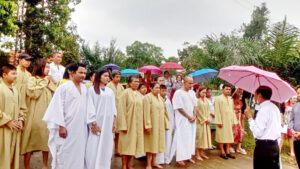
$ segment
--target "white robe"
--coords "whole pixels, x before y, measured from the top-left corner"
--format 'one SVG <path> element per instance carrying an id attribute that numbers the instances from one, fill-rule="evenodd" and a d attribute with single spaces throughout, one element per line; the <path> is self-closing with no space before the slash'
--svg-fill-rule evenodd
<path id="1" fill-rule="evenodd" d="M 114 120 L 114 116 L 117 116 L 115 101 L 115 96 L 113 91 L 109 87 L 105 87 L 104 91 L 100 89 L 100 95 L 96 94 L 94 88 L 89 88 L 88 92 L 87 113 L 87 122 L 90 127 L 92 122 L 96 121 L 98 126 L 101 131 L 101 135 L 96 135 L 92 133 L 91 128 L 89 131 L 87 142 L 86 153 L 86 165 L 87 169 L 110 169 L 114 142 L 113 141 L 113 134 L 112 129 Z"/>
<path id="2" fill-rule="evenodd" d="M 187 92 L 181 89 L 180 89 L 175 92 L 173 99 L 173 107 L 175 111 L 175 125 L 176 129 L 175 130 L 174 137 L 171 149 L 171 154 L 170 159 L 171 161 L 173 156 L 176 152 L 176 161 L 181 161 L 191 159 L 195 152 L 196 130 L 196 122 L 192 123 L 189 122 L 187 118 L 182 115 L 178 110 L 179 108 L 183 108 L 183 109 L 189 116 L 193 116 L 193 111 L 196 106 L 197 108 L 197 99 L 194 91 L 190 90 Z"/>
<path id="3" fill-rule="evenodd" d="M 57 88 L 45 114 L 42 121 L 45 121 L 49 130 L 49 137 L 48 146 L 53 158 L 52 163 L 52 169 L 85 169 L 84 159 L 86 143 L 87 134 L 86 117 L 86 95 L 87 91 L 86 86 L 80 83 L 81 95 L 73 82 L 74 81 L 68 81 Z M 59 126 L 64 126 L 67 130 L 67 137 L 64 139 L 59 136 Z"/>
<path id="4" fill-rule="evenodd" d="M 173 155 L 171 158 L 171 148 L 173 140 L 173 132 L 175 129 L 175 114 L 172 103 L 171 102 L 167 97 L 165 101 L 165 102 L 169 118 L 170 124 L 169 131 L 168 129 L 165 133 L 165 138 L 166 148 L 165 153 L 161 153 L 157 154 L 156 162 L 159 164 L 168 164 L 171 162 Z"/>

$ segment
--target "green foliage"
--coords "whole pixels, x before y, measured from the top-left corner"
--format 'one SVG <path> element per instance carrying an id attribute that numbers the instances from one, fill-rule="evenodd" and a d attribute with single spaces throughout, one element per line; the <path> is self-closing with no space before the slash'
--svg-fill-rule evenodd
<path id="1" fill-rule="evenodd" d="M 246 25 L 246 24 L 243 25 L 244 33 L 243 37 L 245 38 L 249 38 L 257 40 L 262 38 L 262 37 L 264 33 L 267 29 L 268 16 L 269 12 L 268 8 L 267 8 L 265 3 L 262 3 L 261 7 L 256 7 L 252 14 L 252 18 L 249 24 Z"/>
<path id="2" fill-rule="evenodd" d="M 25 20 L 23 24 L 23 30 L 26 36 L 25 43 L 25 47 L 29 54 L 36 58 L 50 57 L 53 51 L 64 51 L 64 63 L 79 61 L 79 46 L 78 41 L 81 40 L 77 34 L 76 30 L 76 26 L 72 25 L 68 26 L 68 24 L 71 19 L 71 13 L 75 10 L 69 6 L 72 3 L 79 3 L 79 1 L 59 0 L 26 0 L 27 5 L 25 17 Z"/>
<path id="3" fill-rule="evenodd" d="M 126 66 L 124 67 L 138 68 L 144 65 L 153 65 L 160 66 L 162 61 L 164 60 L 163 52 L 162 48 L 161 48 L 149 43 L 144 43 L 137 41 L 134 42 L 134 43 L 129 46 L 126 47 L 127 58 L 126 61 Z"/>
<path id="4" fill-rule="evenodd" d="M 18 28 L 17 24 L 16 26 L 16 21 L 15 14 L 18 8 L 16 2 L 18 1 L 14 0 L 1 0 L 0 3 L 0 39 L 3 35 L 7 36 L 16 34 L 15 33 L 15 32 Z"/>

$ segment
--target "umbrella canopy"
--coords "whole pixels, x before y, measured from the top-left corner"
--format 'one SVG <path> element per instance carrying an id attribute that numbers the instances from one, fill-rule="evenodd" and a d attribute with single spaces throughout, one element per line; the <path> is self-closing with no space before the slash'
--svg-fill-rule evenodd
<path id="1" fill-rule="evenodd" d="M 263 70 L 254 66 L 238 66 L 232 65 L 234 66 L 229 66 L 221 69 L 218 76 L 222 79 L 230 83 L 235 86 L 254 94 L 255 90 L 260 86 L 267 86 L 271 88 L 272 90 L 272 95 L 271 100 L 272 100 L 276 102 L 281 103 L 287 100 L 296 95 L 296 94 L 295 90 L 291 87 L 291 85 L 279 77 L 276 73 Z"/>
<path id="2" fill-rule="evenodd" d="M 190 74 L 188 74 L 192 77 L 193 77 L 195 83 L 203 82 L 211 79 L 218 74 L 218 71 L 214 69 L 204 68 L 199 70 L 198 70 Z"/>
<path id="3" fill-rule="evenodd" d="M 140 68 L 139 69 L 140 72 L 146 73 L 147 71 L 151 71 L 151 75 L 152 74 L 160 75 L 162 72 L 159 67 L 152 65 L 148 65 L 144 66 Z"/>
<path id="4" fill-rule="evenodd" d="M 124 69 L 120 71 L 122 77 L 128 77 L 134 75 L 139 75 L 139 72 L 135 69 Z"/>
<path id="5" fill-rule="evenodd" d="M 167 62 L 163 64 L 160 66 L 160 69 L 175 70 L 180 70 L 184 69 L 183 66 L 175 62 Z"/>
<path id="6" fill-rule="evenodd" d="M 106 67 L 108 69 L 109 68 L 113 70 L 120 70 L 120 67 L 118 65 L 111 63 L 103 66 Z"/>

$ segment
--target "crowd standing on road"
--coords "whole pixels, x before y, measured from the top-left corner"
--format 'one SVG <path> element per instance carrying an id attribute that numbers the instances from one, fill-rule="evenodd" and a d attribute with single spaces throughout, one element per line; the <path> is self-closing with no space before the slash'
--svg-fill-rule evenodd
<path id="1" fill-rule="evenodd" d="M 238 88 L 232 91 L 232 86 L 226 84 L 222 86 L 220 96 L 214 96 L 211 89 L 201 85 L 195 84 L 191 76 L 184 76 L 178 72 L 176 80 L 169 77 L 168 70 L 153 80 L 150 71 L 146 73 L 147 77 L 143 78 L 137 75 L 131 75 L 124 86 L 120 84 L 121 74 L 119 70 L 109 70 L 103 67 L 92 73 L 90 77 L 91 81 L 83 85 L 83 81 L 86 77 L 87 69 L 85 65 L 80 63 L 71 63 L 65 67 L 61 65 L 63 53 L 54 52 L 50 60 L 37 60 L 33 66 L 33 70 L 29 71 L 32 57 L 24 53 L 18 57 L 18 67 L 13 66 L 14 61 L 1 67 L 0 92 L 0 169 L 19 169 L 19 160 L 23 155 L 25 169 L 29 169 L 31 156 L 33 152 L 42 151 L 43 169 L 47 168 L 49 150 L 52 156 L 51 169 L 110 169 L 113 155 L 122 158 L 122 169 L 132 169 L 132 158 L 146 158 L 145 169 L 162 168 L 166 164 L 170 164 L 174 156 L 178 165 L 183 166 L 196 160 L 202 161 L 208 159 L 205 151 L 216 148 L 213 144 L 215 139 L 220 150 L 220 158 L 226 160 L 235 158 L 233 153 L 248 154 L 242 147 L 242 142 L 245 132 L 245 121 L 247 117 L 256 145 L 254 152 L 254 168 L 280 169 L 280 152 L 284 138 L 288 139 L 291 146 L 290 155 L 295 157 L 300 165 L 300 88 L 295 88 L 298 94 L 283 105 L 281 111 L 270 99 L 272 95 L 272 89 L 267 86 L 260 86 L 255 90 L 254 101 L 259 107 L 256 117 L 252 117 L 251 98 L 244 98 L 246 92 Z"/>

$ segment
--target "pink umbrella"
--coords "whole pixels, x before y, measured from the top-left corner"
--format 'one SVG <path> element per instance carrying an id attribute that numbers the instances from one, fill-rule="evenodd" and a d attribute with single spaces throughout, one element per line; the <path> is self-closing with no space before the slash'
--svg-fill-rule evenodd
<path id="1" fill-rule="evenodd" d="M 254 66 L 240 66 L 232 65 L 234 66 L 230 66 L 220 69 L 218 77 L 219 77 L 237 87 L 247 91 L 253 94 L 254 94 L 255 90 L 260 86 L 267 86 L 271 88 L 272 90 L 272 95 L 271 100 L 275 101 L 276 102 L 281 103 L 287 100 L 296 95 L 295 91 L 291 85 L 279 77 L 276 73 L 263 70 Z"/>
<path id="2" fill-rule="evenodd" d="M 138 69 L 140 72 L 146 73 L 147 71 L 151 71 L 151 75 L 152 74 L 160 75 L 162 72 L 159 67 L 152 65 L 147 65 L 145 66 L 144 66 Z"/>
<path id="3" fill-rule="evenodd" d="M 183 66 L 175 62 L 169 62 L 162 64 L 160 67 L 160 69 L 175 70 L 180 70 L 184 69 Z"/>

